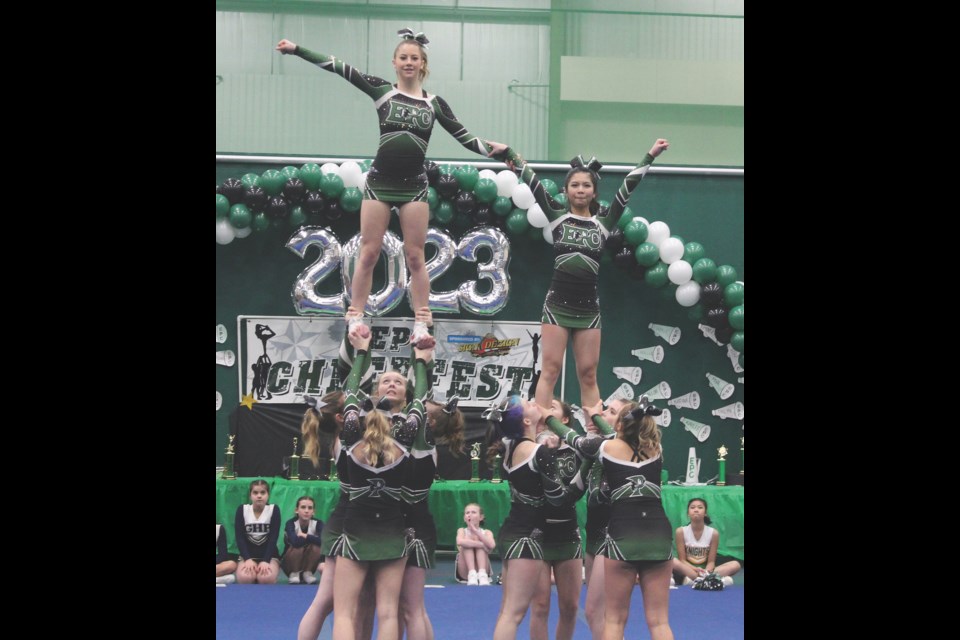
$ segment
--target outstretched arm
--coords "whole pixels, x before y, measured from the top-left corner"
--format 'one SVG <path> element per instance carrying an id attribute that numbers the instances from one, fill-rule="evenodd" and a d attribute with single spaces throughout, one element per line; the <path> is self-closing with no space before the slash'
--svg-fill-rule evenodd
<path id="1" fill-rule="evenodd" d="M 340 434 L 340 441 L 343 446 L 348 447 L 356 443 L 363 436 L 363 428 L 360 422 L 360 403 L 357 393 L 361 376 L 370 363 L 369 345 L 371 336 L 362 337 L 356 334 L 352 334 L 347 337 L 357 352 L 352 369 L 344 384 L 344 391 L 346 395 L 344 407 L 344 424 Z"/>
<path id="2" fill-rule="evenodd" d="M 612 204 L 606 215 L 598 215 L 598 221 L 608 230 L 613 229 L 622 214 L 633 191 L 639 184 L 656 158 L 669 147 L 669 143 L 666 139 L 658 138 L 639 165 L 630 171 L 619 188 Z"/>
<path id="3" fill-rule="evenodd" d="M 489 157 L 495 157 L 504 153 L 508 148 L 505 144 L 484 140 L 470 133 L 459 121 L 446 101 L 438 96 L 433 96 L 432 102 L 437 120 L 443 128 L 467 149 L 481 155 Z"/>
<path id="4" fill-rule="evenodd" d="M 341 76 L 372 98 L 376 100 L 391 90 L 393 86 L 387 81 L 378 77 L 361 73 L 348 64 L 332 56 L 314 52 L 299 46 L 290 40 L 282 39 L 274 49 L 285 55 L 290 54 L 296 55 L 321 68 Z"/>
<path id="5" fill-rule="evenodd" d="M 503 153 L 497 154 L 496 158 L 506 163 L 531 190 L 537 202 L 549 220 L 553 221 L 566 213 L 566 207 L 552 198 L 542 185 L 535 173 L 524 158 L 516 151 L 508 147 Z"/>

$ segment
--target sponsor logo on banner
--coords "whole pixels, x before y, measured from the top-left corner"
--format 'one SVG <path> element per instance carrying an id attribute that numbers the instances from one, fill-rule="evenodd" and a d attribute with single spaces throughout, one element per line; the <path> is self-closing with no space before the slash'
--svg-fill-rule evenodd
<path id="1" fill-rule="evenodd" d="M 520 342 L 519 338 L 502 340 L 491 334 L 486 334 L 479 343 L 478 345 L 461 345 L 458 350 L 461 352 L 470 352 L 475 358 L 492 357 L 505 355 L 510 353 L 511 348 L 518 346 Z"/>

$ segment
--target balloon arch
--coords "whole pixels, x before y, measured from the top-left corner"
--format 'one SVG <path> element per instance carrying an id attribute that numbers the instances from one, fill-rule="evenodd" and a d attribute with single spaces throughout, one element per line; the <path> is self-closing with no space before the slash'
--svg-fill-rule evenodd
<path id="1" fill-rule="evenodd" d="M 222 245 L 286 222 L 296 231 L 285 246 L 302 257 L 309 246 L 316 245 L 322 250 L 319 258 L 298 276 L 292 295 L 298 315 L 342 315 L 344 295 L 318 296 L 314 287 L 342 262 L 341 274 L 347 292 L 359 248 L 359 233 L 343 244 L 323 225 L 360 210 L 369 160 L 322 164 L 310 163 L 229 178 L 216 186 L 216 242 Z M 459 313 L 462 309 L 476 315 L 490 316 L 505 307 L 509 292 L 507 269 L 510 257 L 509 237 L 531 232 L 552 245 L 547 218 L 528 187 L 511 171 L 479 170 L 471 164 L 441 165 L 428 161 L 423 165 L 429 180 L 428 201 L 431 221 L 445 226 L 453 223 L 469 229 L 457 243 L 443 230 L 431 226 L 426 241 L 438 249 L 427 265 L 431 280 L 445 272 L 456 258 L 477 262 L 477 249 L 489 247 L 492 259 L 478 265 L 479 278 L 490 280 L 490 292 L 481 295 L 477 281 L 465 282 L 452 291 L 430 293 L 430 307 L 437 313 Z M 717 265 L 698 241 L 685 242 L 673 234 L 666 223 L 635 216 L 628 206 L 605 244 L 615 264 L 655 288 L 676 284 L 675 299 L 686 308 L 702 303 L 704 331 L 712 334 L 718 344 L 728 344 L 739 353 L 738 364 L 743 367 L 744 335 L 744 285 L 732 265 Z M 400 238 L 388 231 L 382 248 L 387 258 L 387 282 L 382 291 L 371 294 L 366 311 L 374 316 L 387 313 L 398 304 L 406 290 L 407 275 Z M 565 204 L 566 198 L 552 179 L 540 179 L 546 190 L 557 200 Z"/>

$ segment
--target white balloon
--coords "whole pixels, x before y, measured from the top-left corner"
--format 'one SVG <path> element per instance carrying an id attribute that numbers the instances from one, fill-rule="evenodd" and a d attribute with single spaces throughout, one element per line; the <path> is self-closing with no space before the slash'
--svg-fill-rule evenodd
<path id="1" fill-rule="evenodd" d="M 636 215 L 632 218 L 635 220 L 639 220 L 641 221 L 647 226 L 648 230 L 648 235 L 649 233 L 650 222 L 645 218 L 641 216 L 636 216 Z"/>
<path id="2" fill-rule="evenodd" d="M 677 302 L 684 307 L 690 307 L 694 305 L 699 301 L 700 293 L 700 284 L 692 279 L 683 284 L 679 285 L 675 293 Z"/>
<path id="3" fill-rule="evenodd" d="M 548 244 L 553 245 L 554 243 L 553 234 L 553 230 L 548 226 L 543 227 L 543 235 L 544 239 Z"/>
<path id="4" fill-rule="evenodd" d="M 497 195 L 501 197 L 511 197 L 518 184 L 518 178 L 511 170 L 504 170 L 497 173 L 495 180 L 497 187 Z"/>
<path id="5" fill-rule="evenodd" d="M 220 220 L 216 224 L 216 241 L 218 244 L 225 245 L 233 241 L 235 237 L 235 231 L 228 219 L 225 218 Z"/>
<path id="6" fill-rule="evenodd" d="M 486 178 L 494 181 L 495 183 L 496 179 L 497 173 L 490 169 L 484 169 L 480 171 L 479 170 L 478 179 Z"/>
<path id="7" fill-rule="evenodd" d="M 660 259 L 667 264 L 672 264 L 683 257 L 684 250 L 684 246 L 680 240 L 676 238 L 670 237 L 661 242 L 659 246 L 660 254 Z"/>
<path id="8" fill-rule="evenodd" d="M 367 178 L 369 171 L 367 171 L 362 173 L 358 187 L 361 191 L 361 192 L 364 191 Z"/>
<path id="9" fill-rule="evenodd" d="M 527 209 L 527 218 L 530 225 L 537 228 L 542 228 L 548 225 L 549 222 L 544 212 L 538 203 L 535 203 Z"/>
<path id="10" fill-rule="evenodd" d="M 337 164 L 333 163 L 325 163 L 320 167 L 322 174 L 327 174 L 331 173 L 335 175 L 339 175 L 340 168 Z"/>
<path id="11" fill-rule="evenodd" d="M 516 207 L 525 210 L 534 204 L 535 198 L 528 185 L 524 184 L 518 184 L 513 191 L 512 199 Z"/>
<path id="12" fill-rule="evenodd" d="M 340 167 L 340 176 L 343 181 L 345 187 L 359 187 L 361 178 L 363 172 L 359 164 L 354 161 L 345 161 Z"/>
<path id="13" fill-rule="evenodd" d="M 647 225 L 649 231 L 647 241 L 659 247 L 661 242 L 662 242 L 670 237 L 670 230 L 668 225 L 661 221 L 655 221 Z"/>
<path id="14" fill-rule="evenodd" d="M 668 270 L 668 277 L 671 282 L 678 285 L 684 284 L 690 281 L 692 276 L 692 266 L 687 262 L 683 260 L 679 260 L 669 265 Z"/>
<path id="15" fill-rule="evenodd" d="M 236 238 L 245 238 L 251 234 L 253 230 L 251 225 L 243 229 L 234 229 L 234 231 Z"/>

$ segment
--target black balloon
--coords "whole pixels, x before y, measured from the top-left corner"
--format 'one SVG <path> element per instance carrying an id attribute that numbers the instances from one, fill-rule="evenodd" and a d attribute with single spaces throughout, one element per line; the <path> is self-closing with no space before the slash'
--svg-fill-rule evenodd
<path id="1" fill-rule="evenodd" d="M 426 174 L 428 179 L 429 185 L 436 189 L 438 180 L 440 175 L 440 171 L 438 165 L 432 161 L 424 161 L 424 171 Z"/>
<path id="2" fill-rule="evenodd" d="M 292 178 L 287 180 L 283 188 L 283 193 L 290 203 L 300 203 L 306 193 L 306 187 L 302 179 L 298 178 Z"/>
<path id="3" fill-rule="evenodd" d="M 328 202 L 325 214 L 327 219 L 332 222 L 338 220 L 343 216 L 344 212 L 340 205 L 338 200 L 332 199 Z"/>
<path id="4" fill-rule="evenodd" d="M 618 254 L 624 245 L 624 237 L 621 229 L 618 226 L 607 238 L 605 242 L 605 247 L 608 248 L 612 255 Z"/>
<path id="5" fill-rule="evenodd" d="M 455 196 L 454 205 L 457 212 L 460 216 L 472 217 L 477 207 L 476 197 L 474 193 L 470 191 L 462 191 Z"/>
<path id="6" fill-rule="evenodd" d="M 637 280 L 644 280 L 647 268 L 637 263 L 632 269 L 630 273 L 631 277 Z"/>
<path id="7" fill-rule="evenodd" d="M 244 188 L 244 193 L 243 202 L 251 211 L 258 212 L 263 210 L 267 203 L 268 197 L 263 188 L 259 186 L 251 185 Z"/>
<path id="8" fill-rule="evenodd" d="M 715 336 L 717 340 L 724 344 L 729 343 L 731 339 L 734 332 L 733 328 L 729 324 L 725 324 L 722 326 L 716 327 Z"/>
<path id="9" fill-rule="evenodd" d="M 495 215 L 490 206 L 490 205 L 485 204 L 477 207 L 473 215 L 473 220 L 475 224 L 483 225 L 487 225 L 492 222 Z"/>
<path id="10" fill-rule="evenodd" d="M 727 319 L 727 310 L 721 306 L 719 307 L 712 308 L 707 311 L 704 323 L 718 329 L 724 326 L 728 326 Z"/>
<path id="11" fill-rule="evenodd" d="M 701 287 L 700 300 L 705 308 L 714 307 L 719 305 L 723 298 L 723 288 L 716 282 L 711 282 Z"/>
<path id="12" fill-rule="evenodd" d="M 619 252 L 616 253 L 613 258 L 615 264 L 622 269 L 628 269 L 633 267 L 636 263 L 633 250 L 628 247 L 622 247 Z"/>
<path id="13" fill-rule="evenodd" d="M 322 212 L 326 205 L 326 200 L 320 191 L 316 190 L 317 191 L 307 191 L 303 204 L 303 206 L 309 214 L 317 214 Z"/>
<path id="14" fill-rule="evenodd" d="M 217 184 L 216 187 L 216 193 L 218 194 L 222 194 L 221 187 L 221 185 Z"/>
<path id="15" fill-rule="evenodd" d="M 455 177 L 450 174 L 441 174 L 437 181 L 435 189 L 442 198 L 450 200 L 454 197 L 459 189 L 459 185 Z"/>
<path id="16" fill-rule="evenodd" d="M 243 183 L 239 179 L 233 178 L 228 178 L 223 183 L 221 187 L 221 194 L 227 197 L 231 204 L 239 204 L 243 203 L 244 187 Z"/>
<path id="17" fill-rule="evenodd" d="M 289 214 L 289 204 L 287 200 L 284 196 L 273 196 L 270 197 L 266 207 L 266 213 L 268 217 L 275 219 L 281 219 L 286 218 Z"/>

